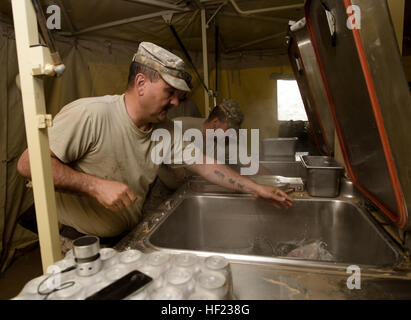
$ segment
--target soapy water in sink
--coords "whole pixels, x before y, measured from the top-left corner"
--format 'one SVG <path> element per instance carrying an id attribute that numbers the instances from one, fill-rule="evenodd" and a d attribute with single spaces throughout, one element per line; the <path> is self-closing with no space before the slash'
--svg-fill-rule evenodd
<path id="1" fill-rule="evenodd" d="M 333 255 L 326 249 L 327 245 L 324 241 L 319 240 L 315 240 L 307 241 L 303 240 L 296 244 L 292 243 L 278 243 L 276 248 L 279 252 L 278 256 L 282 256 L 309 260 L 334 261 L 335 259 Z"/>
<path id="2" fill-rule="evenodd" d="M 307 239 L 284 242 L 278 242 L 274 247 L 270 240 L 262 236 L 258 236 L 248 241 L 250 245 L 244 248 L 213 248 L 209 247 L 200 249 L 204 250 L 247 255 L 254 255 L 276 257 L 286 257 L 310 260 L 329 261 L 334 261 L 335 259 L 333 255 L 326 249 L 327 245 L 324 241 L 318 240 L 305 240 Z"/>

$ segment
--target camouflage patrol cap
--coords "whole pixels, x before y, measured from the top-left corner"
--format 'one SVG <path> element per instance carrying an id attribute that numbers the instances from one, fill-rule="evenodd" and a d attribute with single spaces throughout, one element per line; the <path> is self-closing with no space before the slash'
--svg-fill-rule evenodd
<path id="1" fill-rule="evenodd" d="M 193 87 L 191 81 L 192 81 L 192 77 L 191 74 L 187 73 L 189 72 L 185 72 L 184 71 L 183 76 L 186 82 L 190 89 L 194 88 Z"/>
<path id="2" fill-rule="evenodd" d="M 244 119 L 244 116 L 238 105 L 234 100 L 226 98 L 218 105 L 225 115 L 230 128 L 236 128 L 238 129 L 241 125 Z"/>
<path id="3" fill-rule="evenodd" d="M 161 47 L 149 42 L 141 42 L 136 53 L 133 58 L 134 61 L 153 69 L 157 71 L 165 82 L 176 89 L 184 91 L 191 91 L 186 80 L 186 72 L 184 71 L 185 65 L 184 61 L 180 58 L 172 53 Z"/>

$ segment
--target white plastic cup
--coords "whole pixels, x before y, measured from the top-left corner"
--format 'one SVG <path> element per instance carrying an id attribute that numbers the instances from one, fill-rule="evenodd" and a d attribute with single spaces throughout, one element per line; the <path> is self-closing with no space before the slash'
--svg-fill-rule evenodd
<path id="1" fill-rule="evenodd" d="M 141 259 L 143 255 L 143 254 L 141 251 L 132 249 L 133 250 L 122 251 L 124 252 L 119 253 L 119 258 L 120 262 L 126 264 L 133 263 Z"/>
<path id="2" fill-rule="evenodd" d="M 169 263 L 170 257 L 170 255 L 166 253 L 162 252 L 151 252 L 147 257 L 146 261 L 149 265 L 156 266 L 165 266 Z"/>
<path id="3" fill-rule="evenodd" d="M 191 270 L 187 269 L 174 267 L 167 271 L 165 275 L 166 285 L 174 287 L 180 290 L 183 294 L 185 299 L 193 292 L 195 285 L 195 281 L 193 277 L 193 273 Z"/>
<path id="4" fill-rule="evenodd" d="M 73 257 L 73 260 L 65 259 L 58 261 L 55 263 L 47 267 L 46 274 L 50 275 L 53 274 L 60 273 L 66 269 L 70 267 L 76 266 L 76 264 Z M 74 271 L 74 270 L 75 269 L 71 270 Z"/>
<path id="5" fill-rule="evenodd" d="M 33 299 L 44 299 L 45 295 L 42 295 L 38 294 L 38 290 L 40 290 L 40 292 L 45 292 L 43 293 L 51 292 L 55 287 L 56 280 L 61 280 L 59 279 L 52 279 L 53 275 L 47 274 L 46 274 L 31 280 L 25 285 L 23 289 L 20 293 L 19 295 L 28 295 L 33 296 Z M 41 287 L 39 287 L 40 285 L 41 283 Z"/>
<path id="6" fill-rule="evenodd" d="M 104 283 L 108 281 L 106 277 L 105 278 L 104 270 L 103 272 L 102 270 L 97 273 L 91 276 L 84 277 L 82 276 L 77 277 L 77 275 L 76 274 L 76 279 L 78 279 L 82 285 L 86 288 L 86 294 L 89 294 L 89 288 L 96 285 L 98 283 L 104 282 Z"/>
<path id="7" fill-rule="evenodd" d="M 217 255 L 213 255 L 208 257 L 204 259 L 202 267 L 202 271 L 207 272 L 212 272 L 223 274 L 226 279 L 226 285 L 228 289 L 228 298 L 232 298 L 233 293 L 231 268 L 230 267 L 229 262 L 225 257 Z"/>
<path id="8" fill-rule="evenodd" d="M 184 299 L 183 294 L 180 290 L 174 287 L 170 286 L 166 286 L 156 290 L 151 293 L 150 298 L 153 300 L 180 300 Z"/>
<path id="9" fill-rule="evenodd" d="M 129 267 L 128 269 L 125 265 L 119 264 L 117 264 L 107 269 L 104 273 L 105 277 L 108 281 L 113 282 L 121 278 L 127 274 L 128 272 L 129 274 Z"/>
<path id="10" fill-rule="evenodd" d="M 65 260 L 73 260 L 74 262 L 74 256 L 73 249 L 70 249 L 70 250 L 66 252 L 64 259 Z"/>
<path id="11" fill-rule="evenodd" d="M 120 253 L 118 254 L 120 263 L 128 267 L 130 271 L 135 270 L 141 270 L 141 269 L 144 264 L 144 255 L 141 251 L 137 250 L 128 250 Z"/>
<path id="12" fill-rule="evenodd" d="M 200 261 L 199 257 L 193 254 L 189 253 L 184 253 L 176 255 L 175 255 L 172 260 L 172 265 L 176 267 L 181 268 L 187 269 L 192 271 L 194 275 L 200 272 Z"/>
<path id="13" fill-rule="evenodd" d="M 151 283 L 148 284 L 146 288 L 147 292 L 150 294 L 156 290 L 164 286 L 165 284 L 165 280 L 162 274 L 157 278 L 152 280 Z"/>
<path id="14" fill-rule="evenodd" d="M 106 269 L 118 263 L 118 255 L 117 251 L 112 248 L 103 248 L 99 250 L 100 256 L 100 258 L 103 264 L 103 269 Z"/>
<path id="15" fill-rule="evenodd" d="M 214 272 L 202 272 L 198 276 L 195 288 L 195 294 L 211 294 L 217 297 L 217 299 L 226 299 L 228 294 L 228 290 L 227 279 L 223 274 Z"/>
<path id="16" fill-rule="evenodd" d="M 209 272 L 218 272 L 222 274 L 227 278 L 231 277 L 230 276 L 230 271 L 229 264 L 228 260 L 221 256 L 215 255 L 205 258 L 204 261 L 202 271 Z"/>
<path id="17" fill-rule="evenodd" d="M 145 273 L 154 279 L 158 279 L 162 274 L 164 272 L 169 269 L 170 265 L 170 255 L 166 253 L 162 252 L 152 252 L 146 257 L 144 265 L 141 268 L 141 272 Z"/>

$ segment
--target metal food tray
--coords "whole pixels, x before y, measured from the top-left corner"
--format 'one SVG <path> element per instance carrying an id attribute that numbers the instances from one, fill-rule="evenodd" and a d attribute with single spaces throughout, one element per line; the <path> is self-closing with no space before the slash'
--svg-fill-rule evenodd
<path id="1" fill-rule="evenodd" d="M 310 195 L 316 197 L 338 197 L 340 190 L 340 183 L 341 177 L 345 168 L 338 164 L 333 158 L 325 156 L 302 156 L 301 159 L 303 165 L 307 170 L 307 190 Z"/>
<path id="2" fill-rule="evenodd" d="M 289 138 L 267 138 L 262 140 L 262 150 L 263 156 L 294 156 L 296 151 L 296 144 L 299 138 L 295 137 Z"/>

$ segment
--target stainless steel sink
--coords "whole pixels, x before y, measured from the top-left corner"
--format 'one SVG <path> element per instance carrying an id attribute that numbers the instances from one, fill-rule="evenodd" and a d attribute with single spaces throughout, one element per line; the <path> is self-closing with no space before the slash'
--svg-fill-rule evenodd
<path id="1" fill-rule="evenodd" d="M 158 250 L 184 250 L 253 256 L 255 261 L 261 258 L 283 257 L 288 260 L 299 260 L 301 259 L 286 257 L 292 250 L 315 241 L 322 241 L 326 246 L 328 262 L 380 266 L 392 266 L 401 262 L 402 258 L 395 244 L 372 219 L 358 206 L 350 200 L 310 199 L 296 199 L 294 206 L 286 211 L 277 209 L 266 203 L 244 195 L 217 195 L 189 194 L 154 227 L 146 237 L 146 243 Z"/>

